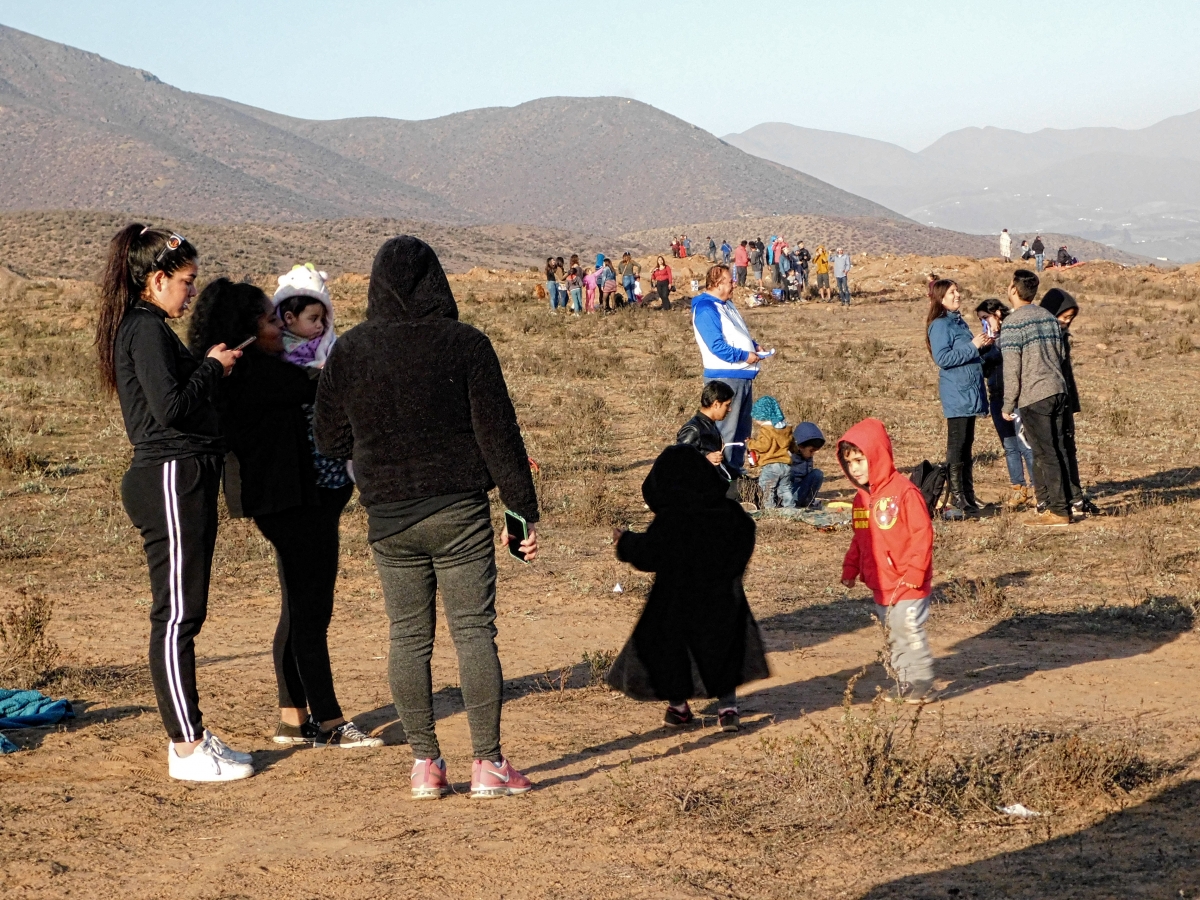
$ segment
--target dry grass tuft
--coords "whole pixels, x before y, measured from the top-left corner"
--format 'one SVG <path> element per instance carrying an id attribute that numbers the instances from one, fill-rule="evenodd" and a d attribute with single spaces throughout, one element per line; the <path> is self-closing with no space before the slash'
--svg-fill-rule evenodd
<path id="1" fill-rule="evenodd" d="M 922 830 L 1010 825 L 1015 821 L 998 810 L 1019 802 L 1045 816 L 1123 797 L 1168 775 L 1174 767 L 1146 757 L 1137 734 L 1108 737 L 1077 729 L 1004 727 L 964 741 L 951 739 L 941 718 L 935 734 L 924 735 L 922 711 L 896 710 L 880 696 L 863 712 L 852 708 L 851 695 L 861 672 L 848 683 L 840 721 L 830 729 L 811 721 L 811 734 L 792 738 L 761 738 L 762 764 L 746 768 L 750 774 L 734 783 L 692 768 L 664 775 L 658 789 L 614 775 L 618 804 L 632 814 L 653 808 L 667 820 L 695 820 L 756 835 L 795 830 L 848 834 L 865 828 L 896 827 Z"/>
<path id="2" fill-rule="evenodd" d="M 53 602 L 40 594 L 32 593 L 22 587 L 17 589 L 18 601 L 0 617 L 0 684 L 26 689 L 38 687 L 53 670 L 59 657 L 59 647 L 49 635 L 48 630 L 53 612 Z"/>
<path id="3" fill-rule="evenodd" d="M 595 651 L 585 651 L 582 658 L 582 663 L 586 670 L 588 687 L 602 686 L 606 677 L 616 660 L 619 651 L 613 650 L 597 650 Z"/>
<path id="4" fill-rule="evenodd" d="M 987 578 L 969 579 L 960 577 L 949 582 L 941 588 L 938 595 L 941 603 L 951 605 L 955 614 L 961 621 L 982 622 L 992 622 L 1014 615 L 1018 610 L 1009 600 L 1003 587 L 995 579 Z"/>

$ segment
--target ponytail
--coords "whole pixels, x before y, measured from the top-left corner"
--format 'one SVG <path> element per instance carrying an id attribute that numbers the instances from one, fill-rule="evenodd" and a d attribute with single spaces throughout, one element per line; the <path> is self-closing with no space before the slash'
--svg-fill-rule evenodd
<path id="1" fill-rule="evenodd" d="M 169 245 L 173 236 L 170 232 L 131 222 L 111 239 L 100 295 L 100 306 L 95 340 L 102 384 L 110 396 L 116 391 L 116 339 L 126 312 L 142 297 L 149 276 L 155 271 L 162 271 L 168 276 L 197 260 L 198 254 L 194 246 L 184 238 L 173 248 Z"/>

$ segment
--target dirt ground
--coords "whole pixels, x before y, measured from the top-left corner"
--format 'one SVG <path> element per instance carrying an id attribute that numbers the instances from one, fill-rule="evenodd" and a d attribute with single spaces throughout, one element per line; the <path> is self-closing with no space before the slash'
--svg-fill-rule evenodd
<path id="1" fill-rule="evenodd" d="M 817 771 L 811 754 L 844 747 L 845 725 L 883 714 L 907 735 L 914 709 L 884 710 L 871 699 L 887 683 L 865 588 L 846 591 L 837 582 L 849 535 L 764 517 L 745 586 L 767 642 L 774 677 L 744 689 L 743 732 L 721 735 L 710 711 L 702 727 L 676 734 L 661 728 L 661 707 L 629 701 L 598 684 L 605 657 L 626 640 L 650 581 L 612 559 L 611 525 L 645 526 L 640 480 L 694 406 L 703 382 L 686 308 L 626 310 L 610 317 L 553 315 L 530 298 L 531 275 L 479 269 L 453 279 L 463 319 L 487 331 L 499 351 L 531 454 L 541 463 L 542 555 L 530 567 L 499 557 L 498 641 L 506 678 L 504 752 L 537 783 L 532 794 L 500 801 L 410 802 L 407 781 L 411 758 L 388 698 L 386 620 L 365 541 L 365 512 L 353 502 L 343 521 L 343 565 L 330 641 L 339 696 L 349 715 L 387 740 L 379 751 L 278 750 L 269 740 L 277 719 L 270 649 L 280 599 L 271 553 L 249 523 L 222 521 L 208 621 L 197 643 L 202 707 L 209 725 L 236 747 L 255 751 L 256 778 L 212 787 L 171 782 L 145 661 L 149 589 L 139 543 L 116 494 L 129 454 L 117 406 L 94 387 L 91 344 L 93 285 L 0 277 L 0 615 L 42 598 L 54 604 L 45 636 L 56 644 L 35 675 L 45 692 L 72 699 L 77 716 L 62 727 L 7 732 L 23 750 L 0 758 L 0 883 L 9 897 L 301 898 L 331 896 L 530 898 L 1037 897 L 1192 897 L 1200 895 L 1200 631 L 1200 472 L 1195 411 L 1200 405 L 1200 289 L 1194 271 L 1161 272 L 1102 263 L 1047 276 L 1079 297 L 1074 356 L 1084 404 L 1079 436 L 1082 477 L 1105 514 L 1057 533 L 1033 533 L 1009 513 L 937 526 L 935 565 L 939 599 L 929 625 L 943 700 L 923 710 L 910 744 L 976 760 L 1004 734 L 1071 735 L 1066 747 L 1134 747 L 1143 776 L 1098 782 L 1086 755 L 1070 776 L 1002 801 L 1025 803 L 1043 815 L 1018 819 L 981 804 L 969 814 L 862 797 L 862 770 Z M 856 259 L 854 306 L 786 303 L 745 311 L 758 341 L 778 349 L 755 388 L 778 396 L 790 421 L 813 418 L 831 440 L 859 417 L 876 414 L 889 425 L 901 467 L 941 457 L 944 439 L 934 368 L 923 346 L 926 272 L 958 278 L 973 302 L 1001 294 L 1008 274 L 998 261 L 876 257 Z M 438 727 L 452 780 L 464 791 L 470 752 L 452 645 L 440 624 L 434 666 Z M 992 424 L 980 420 L 976 445 L 982 499 L 1000 499 L 1008 483 Z M 347 274 L 332 283 L 342 328 L 362 318 L 367 280 Z M 830 451 L 820 452 L 827 498 L 850 496 Z"/>

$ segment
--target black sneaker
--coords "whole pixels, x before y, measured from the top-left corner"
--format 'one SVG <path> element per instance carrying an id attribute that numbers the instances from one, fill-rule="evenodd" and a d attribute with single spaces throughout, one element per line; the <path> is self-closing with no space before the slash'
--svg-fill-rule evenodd
<path id="1" fill-rule="evenodd" d="M 319 734 L 319 725 L 310 717 L 298 727 L 283 722 L 279 723 L 272 739 L 273 743 L 289 745 L 312 744 Z"/>
<path id="2" fill-rule="evenodd" d="M 740 719 L 738 710 L 726 710 L 718 712 L 718 720 L 719 726 L 723 732 L 732 733 L 738 732 L 740 728 Z"/>
<path id="3" fill-rule="evenodd" d="M 385 744 L 382 738 L 371 736 L 363 732 L 351 721 L 347 721 L 326 732 L 321 730 L 314 742 L 314 748 L 326 748 L 335 747 L 344 749 L 367 748 L 376 748 L 381 747 Z"/>
<path id="4" fill-rule="evenodd" d="M 664 717 L 664 726 L 671 728 L 679 728 L 692 725 L 695 721 L 695 717 L 689 706 L 685 705 L 684 711 L 680 711 L 671 706 L 667 707 Z"/>

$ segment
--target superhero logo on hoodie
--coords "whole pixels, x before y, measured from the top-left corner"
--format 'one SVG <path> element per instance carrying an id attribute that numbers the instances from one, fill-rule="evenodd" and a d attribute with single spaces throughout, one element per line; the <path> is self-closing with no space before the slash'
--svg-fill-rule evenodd
<path id="1" fill-rule="evenodd" d="M 882 497 L 874 503 L 873 511 L 876 525 L 883 530 L 888 530 L 894 526 L 898 518 L 900 510 L 899 499 L 895 497 Z"/>

